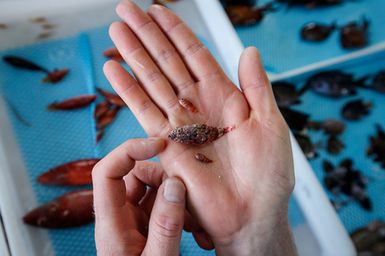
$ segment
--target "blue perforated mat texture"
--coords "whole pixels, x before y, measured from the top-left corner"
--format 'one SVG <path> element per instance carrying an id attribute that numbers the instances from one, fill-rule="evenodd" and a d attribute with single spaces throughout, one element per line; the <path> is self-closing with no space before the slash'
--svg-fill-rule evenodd
<path id="1" fill-rule="evenodd" d="M 376 219 L 385 219 L 385 198 L 383 194 L 385 190 L 385 170 L 365 154 L 369 145 L 369 136 L 376 134 L 375 124 L 380 124 L 385 130 L 385 94 L 363 89 L 358 89 L 358 94 L 339 99 L 325 97 L 308 90 L 301 98 L 302 103 L 291 108 L 310 114 L 310 120 L 323 120 L 331 118 L 345 121 L 346 127 L 346 131 L 340 136 L 346 148 L 338 155 L 335 156 L 328 153 L 322 148 L 318 150 L 319 156 L 310 162 L 320 182 L 323 184 L 324 170 L 323 172 L 322 163 L 324 159 L 331 161 L 334 165 L 338 165 L 341 160 L 347 158 L 351 158 L 354 162 L 354 168 L 359 170 L 368 177 L 367 192 L 373 204 L 373 210 L 370 212 L 363 210 L 357 203 L 352 202 L 338 211 L 340 217 L 347 230 L 350 232 Z M 355 78 L 359 78 L 368 75 L 374 74 L 380 70 L 385 70 L 385 51 L 330 67 L 327 69 L 339 69 L 354 74 Z M 358 121 L 347 121 L 343 119 L 340 112 L 345 103 L 355 99 L 362 99 L 366 101 L 372 102 L 373 106 L 369 115 Z M 322 142 L 325 146 L 327 137 L 322 132 L 309 130 L 308 133 L 314 143 Z M 302 88 L 310 73 L 285 80 L 295 84 L 298 88 Z M 329 193 L 330 198 L 334 198 L 332 193 Z"/>
<path id="2" fill-rule="evenodd" d="M 267 71 L 274 73 L 279 73 L 301 67 L 328 59 L 345 55 L 354 51 L 344 49 L 340 46 L 339 31 L 335 30 L 328 39 L 322 42 L 310 42 L 302 41 L 300 37 L 300 29 L 305 23 L 314 21 L 329 24 L 336 20 L 338 27 L 352 21 L 360 20 L 364 16 L 368 18 L 370 22 L 369 33 L 370 46 L 377 44 L 385 40 L 385 33 L 383 33 L 383 29 L 385 22 L 385 18 L 384 14 L 385 6 L 383 1 L 375 0 L 359 0 L 355 1 L 343 0 L 343 4 L 336 6 L 321 8 L 315 8 L 311 9 L 307 8 L 295 7 L 287 8 L 285 5 L 275 4 L 276 11 L 266 13 L 264 18 L 259 24 L 243 27 L 236 27 L 237 32 L 242 41 L 245 46 L 256 46 L 260 51 Z M 273 2 L 270 0 L 258 0 L 258 7 L 268 2 Z"/>
<path id="3" fill-rule="evenodd" d="M 114 46 L 108 36 L 106 27 L 94 29 L 76 36 L 56 41 L 47 42 L 2 52 L 1 56 L 9 54 L 20 56 L 49 68 L 70 68 L 70 73 L 64 80 L 57 84 L 44 84 L 40 82 L 44 75 L 43 73 L 27 71 L 13 68 L 0 61 L 0 75 L 1 93 L 8 102 L 8 112 L 28 173 L 29 178 L 38 202 L 42 204 L 67 192 L 81 188 L 43 186 L 36 183 L 36 177 L 46 170 L 62 163 L 83 158 L 102 157 L 127 139 L 135 137 L 146 137 L 145 133 L 129 109 L 123 109 L 118 115 L 117 119 L 106 130 L 105 135 L 99 144 L 95 144 L 94 120 L 93 115 L 95 104 L 90 107 L 70 112 L 47 112 L 47 105 L 55 101 L 82 94 L 93 94 L 97 86 L 109 91 L 114 92 L 102 72 L 103 63 L 107 60 L 101 55 L 104 49 Z M 57 256 L 76 255 L 95 255 L 93 224 L 81 227 L 58 230 L 50 230 L 49 235 L 55 252 Z M 182 240 L 181 255 L 212 255 L 215 253 L 204 251 L 198 247 L 190 234 L 184 233 Z M 290 218 L 293 227 L 304 222 L 304 218 L 293 198 L 290 204 Z M 9 106 L 13 106 L 27 121 L 31 123 L 31 127 L 27 127 L 20 123 Z M 203 40 L 209 49 L 216 55 L 213 48 L 207 41 Z M 103 99 L 99 97 L 97 102 Z"/>

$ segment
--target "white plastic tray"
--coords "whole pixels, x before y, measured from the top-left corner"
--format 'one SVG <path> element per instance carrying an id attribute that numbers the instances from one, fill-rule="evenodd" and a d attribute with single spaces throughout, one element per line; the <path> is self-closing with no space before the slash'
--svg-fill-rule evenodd
<path id="1" fill-rule="evenodd" d="M 10 249 L 13 255 L 52 255 L 53 251 L 45 230 L 28 229 L 21 221 L 21 217 L 27 210 L 36 205 L 35 197 L 26 175 L 26 171 L 2 101 L 0 100 L 0 208 L 4 222 Z M 321 186 L 317 180 L 309 164 L 295 141 L 293 139 L 293 149 L 296 177 L 296 184 L 294 195 L 308 223 L 293 231 L 300 255 L 330 255 L 343 256 L 356 255 L 349 237 L 328 200 Z M 0 38 L 0 50 L 32 43 L 36 40 L 36 33 L 26 21 L 30 17 L 44 16 L 59 25 L 56 37 L 64 37 L 89 28 L 103 25 L 117 19 L 114 13 L 116 1 L 112 0 L 105 1 L 99 0 L 67 1 L 18 1 L 0 2 L 0 23 L 5 22 L 14 26 L 14 30 L 9 30 L 9 35 Z M 233 81 L 237 81 L 238 60 L 243 48 L 241 43 L 217 0 L 183 0 L 172 7 L 196 32 L 215 45 L 221 61 L 225 69 Z M 145 7 L 150 1 L 140 0 L 140 4 Z"/>

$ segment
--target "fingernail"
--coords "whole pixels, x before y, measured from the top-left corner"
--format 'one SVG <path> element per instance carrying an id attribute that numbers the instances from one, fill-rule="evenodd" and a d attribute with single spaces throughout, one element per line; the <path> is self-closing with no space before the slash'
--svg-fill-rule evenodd
<path id="1" fill-rule="evenodd" d="M 165 181 L 164 193 L 163 194 L 165 198 L 168 202 L 175 203 L 180 203 L 178 204 L 184 203 L 185 199 L 185 195 L 186 191 L 184 186 L 183 183 L 175 178 L 170 178 Z"/>

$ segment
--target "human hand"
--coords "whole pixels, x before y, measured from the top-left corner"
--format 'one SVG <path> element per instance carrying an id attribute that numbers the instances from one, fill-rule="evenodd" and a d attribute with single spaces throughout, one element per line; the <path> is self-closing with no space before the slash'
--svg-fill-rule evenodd
<path id="1" fill-rule="evenodd" d="M 127 141 L 104 158 L 96 165 L 92 173 L 94 190 L 95 224 L 95 241 L 98 255 L 154 255 L 175 256 L 179 255 L 179 248 L 185 213 L 185 186 L 177 177 L 165 179 L 165 174 L 159 163 L 151 162 L 135 162 L 139 160 L 145 160 L 158 154 L 164 149 L 166 142 L 161 138 L 151 138 L 149 139 L 135 139 Z"/>
<path id="2" fill-rule="evenodd" d="M 151 6 L 147 15 L 130 1 L 122 1 L 117 8 L 117 12 L 124 22 L 114 22 L 110 28 L 110 35 L 121 54 L 132 70 L 138 82 L 122 67 L 115 61 L 108 61 L 104 67 L 105 74 L 116 91 L 125 101 L 149 136 L 166 137 L 171 129 L 187 124 L 202 123 L 218 127 L 236 126 L 236 128 L 211 144 L 199 147 L 189 146 L 171 142 L 159 156 L 163 167 L 169 176 L 176 176 L 182 179 L 188 190 L 187 205 L 188 209 L 210 236 L 214 244 L 218 254 L 256 255 L 295 254 L 295 249 L 291 239 L 287 217 L 288 200 L 294 185 L 293 163 L 288 128 L 279 111 L 275 102 L 270 84 L 264 70 L 256 48 L 247 48 L 241 57 L 239 74 L 242 92 L 229 80 L 209 52 L 186 25 L 168 9 L 160 6 Z M 182 98 L 189 99 L 197 108 L 200 113 L 192 113 L 180 106 L 177 101 Z M 202 153 L 214 161 L 208 165 L 198 162 L 193 156 L 198 152 Z"/>

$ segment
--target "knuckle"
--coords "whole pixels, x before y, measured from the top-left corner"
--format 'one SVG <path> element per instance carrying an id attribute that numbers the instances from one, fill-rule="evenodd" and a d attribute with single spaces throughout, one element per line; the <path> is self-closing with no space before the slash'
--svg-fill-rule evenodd
<path id="1" fill-rule="evenodd" d="M 176 56 L 176 50 L 172 48 L 167 48 L 165 49 L 161 49 L 158 53 L 155 59 L 157 63 L 162 62 L 167 62 L 167 61 L 175 56 Z"/>
<path id="2" fill-rule="evenodd" d="M 143 115 L 149 110 L 152 105 L 152 103 L 150 99 L 146 99 L 142 101 L 139 105 L 140 105 L 139 109 L 139 113 L 142 115 Z"/>
<path id="3" fill-rule="evenodd" d="M 201 42 L 197 41 L 198 42 L 195 42 L 187 46 L 186 50 L 184 52 L 186 56 L 191 56 L 202 50 L 205 50 L 206 48 Z"/>
<path id="4" fill-rule="evenodd" d="M 158 215 L 154 220 L 153 225 L 154 223 L 154 232 L 155 230 L 157 236 L 161 237 L 170 238 L 176 238 L 178 237 L 180 232 L 184 225 L 171 216 L 163 214 L 162 215 Z"/>
<path id="5" fill-rule="evenodd" d="M 158 71 L 155 71 L 151 72 L 147 74 L 146 73 L 146 78 L 148 81 L 153 83 L 163 78 L 163 75 Z"/>

